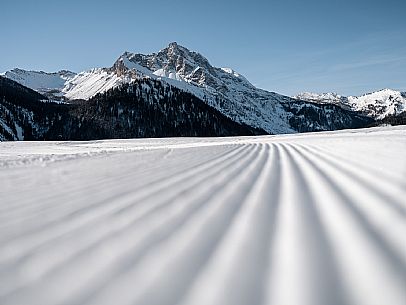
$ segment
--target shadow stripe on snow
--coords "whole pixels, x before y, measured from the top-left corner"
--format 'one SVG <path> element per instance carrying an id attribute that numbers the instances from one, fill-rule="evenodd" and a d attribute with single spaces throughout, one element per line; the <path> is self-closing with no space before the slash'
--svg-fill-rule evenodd
<path id="1" fill-rule="evenodd" d="M 315 152 L 328 156 L 332 159 L 339 161 L 345 162 L 347 165 L 353 169 L 356 169 L 366 173 L 373 177 L 380 177 L 380 180 L 388 186 L 392 184 L 397 184 L 401 183 L 406 189 L 406 181 L 398 180 L 405 177 L 400 177 L 394 175 L 396 174 L 391 172 L 385 171 L 380 171 L 374 168 L 375 167 L 368 166 L 364 163 L 358 162 L 349 158 L 344 158 L 343 155 L 338 154 L 338 153 L 320 145 L 316 146 L 314 145 L 310 145 L 296 144 L 299 146 L 310 149 Z M 361 159 L 358 161 L 362 161 Z"/>
<path id="2" fill-rule="evenodd" d="M 226 168 L 234 165 L 236 160 L 237 160 L 250 152 L 246 150 L 250 148 L 248 147 L 241 147 L 241 149 L 232 153 L 226 163 L 223 157 L 218 160 L 221 163 L 219 167 L 217 162 L 212 164 L 209 171 L 206 169 L 205 173 L 208 174 L 214 175 L 219 172 Z M 72 246 L 67 248 L 69 251 L 65 251 L 64 255 L 64 259 L 68 260 L 72 259 L 68 252 L 77 249 L 77 234 L 70 237 L 72 240 Z M 195 175 L 200 180 L 195 183 L 196 184 L 206 179 L 205 175 L 200 177 L 201 176 Z M 123 224 L 129 225 L 133 225 L 135 221 L 128 221 Z M 15 263 L 19 265 L 23 264 L 24 260 L 21 260 Z M 33 252 L 36 253 L 41 249 L 37 249 L 29 252 L 29 254 Z M 55 244 L 50 244 L 51 249 L 55 248 Z M 87 232 L 95 232 L 93 227 Z M 60 242 L 63 244 L 64 240 L 60 241 L 55 238 L 57 243 Z M 51 264 L 48 263 L 48 268 L 53 269 Z M 81 227 L 78 228 L 72 225 L 73 228 L 78 229 L 84 229 Z M 106 221 L 106 217 L 105 217 L 99 221 Z M 162 205 L 162 203 L 158 201 L 157 204 Z M 12 270 L 11 264 L 8 268 Z M 212 174 L 210 170 L 215 170 Z M 47 252 L 46 249 L 41 252 Z M 149 208 L 153 208 L 153 206 L 149 206 Z M 139 220 L 138 216 L 135 220 Z M 110 234 L 110 231 L 105 232 Z M 27 259 L 31 259 L 29 256 Z M 107 216 L 112 216 L 110 215 L 104 215 Z M 91 225 L 94 226 L 93 222 Z M 122 229 L 126 228 L 125 227 L 121 228 Z M 39 251 L 39 256 L 41 253 Z M 86 231 L 83 233 L 86 234 Z M 104 226 L 106 225 L 102 223 Z M 53 240 L 49 241 L 52 242 Z"/>
<path id="3" fill-rule="evenodd" d="M 89 261 L 85 264 L 82 263 L 84 262 L 79 262 L 75 261 L 72 263 L 78 265 L 75 269 L 75 266 L 71 266 L 67 269 L 72 270 L 76 270 L 80 273 L 82 272 L 81 267 L 85 266 L 89 267 L 89 263 L 90 265 L 94 264 L 96 269 L 95 270 L 99 269 L 99 262 L 95 261 L 92 262 L 91 258 L 86 260 Z M 129 257 L 130 261 L 133 261 L 139 259 L 140 255 L 143 255 L 150 250 L 149 247 L 142 246 L 142 244 L 138 247 L 141 248 L 137 251 L 141 251 L 141 254 L 131 253 L 123 253 L 128 255 L 126 256 Z M 130 247 L 131 249 L 131 244 L 125 245 L 125 243 L 120 246 L 122 246 L 119 250 L 121 251 L 128 250 L 126 247 Z M 129 231 L 124 234 L 127 236 L 134 236 L 132 235 L 138 231 L 134 227 L 134 231 L 131 235 Z M 236 163 L 232 160 L 231 159 L 229 166 L 236 166 Z M 243 164 L 237 164 L 237 165 L 242 168 L 245 162 L 241 160 Z M 67 274 L 63 274 L 64 270 L 62 270 L 62 274 L 59 275 L 63 278 Z M 123 267 L 121 271 L 119 272 L 125 272 L 123 271 L 129 267 Z M 133 262 L 129 262 L 128 265 L 132 267 Z M 170 232 L 165 231 L 167 232 L 163 232 L 163 234 L 170 234 Z M 217 172 L 222 170 L 222 168 L 217 168 Z M 50 282 L 53 282 L 51 278 L 46 281 Z M 115 249 L 119 249 L 118 248 L 112 245 L 114 250 Z M 87 282 L 85 278 L 80 280 Z M 184 219 L 186 220 L 188 217 L 185 215 Z M 99 278 L 98 280 L 103 280 L 103 278 Z M 122 265 L 125 261 L 125 260 L 121 262 Z M 131 242 L 131 238 L 127 241 Z M 78 286 L 76 285 L 70 285 L 73 286 Z M 239 156 L 235 156 L 238 157 L 239 159 Z M 125 241 L 126 240 L 122 241 L 125 242 Z M 155 244 L 151 245 L 154 246 L 154 245 Z"/>
<path id="4" fill-rule="evenodd" d="M 295 145 L 290 144 L 292 148 L 296 150 L 326 184 L 336 196 L 342 204 L 358 229 L 362 235 L 363 241 L 370 245 L 373 249 L 371 253 L 380 255 L 379 261 L 381 265 L 371 264 L 371 273 L 375 269 L 385 273 L 380 275 L 388 281 L 382 281 L 380 285 L 388 285 L 390 281 L 394 292 L 393 296 L 395 300 L 406 300 L 406 294 L 403 288 L 406 283 L 406 268 L 405 261 L 406 257 L 401 257 L 378 231 L 370 222 L 367 217 L 357 206 L 357 202 L 352 199 L 347 193 L 348 190 L 342 187 L 337 177 L 326 173 L 329 171 L 325 168 L 334 168 L 331 164 L 317 158 L 317 165 L 315 162 L 316 157 L 304 149 L 300 149 Z M 356 254 L 361 258 L 367 253 L 360 252 Z M 402 302 L 390 301 L 391 304 L 402 304 Z"/>
<path id="5" fill-rule="evenodd" d="M 406 218 L 406 207 L 397 198 L 380 186 L 376 184 L 371 183 L 371 179 L 369 175 L 364 173 L 360 170 L 354 171 L 350 169 L 352 165 L 349 165 L 344 162 L 338 162 L 333 158 L 335 157 L 320 153 L 317 149 L 312 149 L 308 147 L 301 145 L 296 145 L 304 150 L 308 151 L 312 154 L 317 156 L 343 174 L 370 192 L 375 196 L 380 198 L 382 202 L 388 205 L 403 217 Z M 406 192 L 401 188 L 403 187 L 398 187 L 399 180 L 395 185 L 396 191 L 404 193 L 402 197 L 406 198 Z M 376 178 L 376 175 L 372 175 L 372 177 Z M 391 189 L 394 189 L 393 184 Z M 368 177 L 367 180 L 364 178 Z"/>
<path id="6" fill-rule="evenodd" d="M 339 305 L 348 304 L 337 270 L 332 248 L 326 235 L 318 212 L 314 203 L 315 199 L 311 190 L 313 186 L 311 182 L 307 180 L 297 156 L 288 145 L 280 143 L 283 170 L 281 174 L 282 183 L 281 212 L 276 225 L 276 234 L 277 238 L 272 255 L 272 272 L 270 276 L 270 287 L 265 304 L 303 304 L 314 305 L 335 304 Z"/>
<path id="7" fill-rule="evenodd" d="M 191 288 L 183 298 L 181 304 L 260 304 L 265 293 L 269 258 L 272 245 L 275 221 L 279 205 L 279 179 L 280 175 L 279 150 L 275 144 L 267 144 L 271 149 L 267 154 L 267 159 L 255 183 L 251 188 L 245 199 L 241 209 L 234 219 L 223 239 L 200 274 L 194 279 L 190 286 Z"/>
<path id="8" fill-rule="evenodd" d="M 163 167 L 159 162 L 154 168 L 149 167 L 147 171 L 152 172 L 150 176 L 153 176 L 153 181 L 149 181 L 148 183 L 158 183 L 161 181 L 165 180 L 169 177 L 182 173 L 199 166 L 206 166 L 217 159 L 224 156 L 233 151 L 243 148 L 245 146 L 239 145 L 232 147 L 231 151 L 226 150 L 225 152 L 210 159 L 202 161 L 189 167 L 187 158 L 182 164 L 187 166 L 168 175 L 159 176 L 159 170 L 152 171 L 153 168 L 158 169 Z M 113 175 L 109 178 L 104 177 L 99 181 L 97 176 L 92 178 L 89 183 L 85 185 L 82 184 L 73 188 L 64 191 L 65 201 L 69 202 L 70 198 L 74 199 L 74 197 L 78 191 L 82 191 L 86 187 L 104 185 L 108 181 L 117 183 L 119 178 L 121 182 L 124 179 L 133 179 L 133 172 L 129 171 L 125 171 L 125 174 L 117 177 L 117 174 Z M 49 205 L 49 200 L 54 201 L 55 199 L 55 195 L 51 193 L 48 197 L 42 197 L 41 200 L 37 200 L 41 206 L 44 206 L 48 208 L 42 212 L 48 212 L 51 210 L 58 210 L 60 206 Z M 11 214 L 15 208 L 19 207 L 18 202 L 10 202 L 6 205 L 8 206 L 12 205 L 10 209 L 5 209 L 7 214 L 4 214 L 4 211 L 1 211 L 0 216 L 4 216 L 5 219 L 14 219 L 13 215 Z M 33 204 L 33 199 L 31 195 L 29 197 L 29 202 L 25 204 L 24 208 L 28 209 L 28 211 L 38 208 L 38 204 Z M 98 189 L 98 193 L 103 192 L 109 195 L 109 189 Z M 138 153 L 144 153 L 144 151 L 136 151 L 134 152 L 126 153 L 125 156 Z M 44 193 L 48 194 L 49 184 L 47 186 Z M 147 185 L 140 185 L 138 188 L 139 190 Z M 21 201 L 20 195 L 17 201 Z M 179 168 L 179 164 L 177 164 L 176 168 Z M 107 202 L 109 198 L 105 198 Z M 19 218 L 21 218 L 21 214 L 19 214 Z M 113 195 L 110 198 L 115 198 Z M 159 178 L 156 178 L 157 174 Z M 28 191 L 27 194 L 31 194 Z M 28 215 L 32 216 L 32 213 Z M 115 155 L 111 157 L 117 156 Z M 68 183 L 67 187 L 69 187 Z"/>
<path id="9" fill-rule="evenodd" d="M 162 243 L 140 262 L 135 265 L 131 263 L 134 267 L 116 279 L 113 285 L 102 290 L 90 303 L 101 303 L 106 304 L 113 302 L 109 298 L 112 292 L 116 292 L 124 298 L 120 300 L 122 304 L 175 304 L 185 294 L 191 281 L 201 272 L 226 233 L 230 224 L 241 208 L 246 194 L 255 182 L 266 161 L 264 145 L 260 145 L 261 150 L 254 155 L 246 165 L 235 164 L 240 169 L 226 180 L 224 176 L 219 180 L 218 193 L 214 196 L 210 196 L 203 209 L 198 213 L 187 219 L 185 223 L 172 234 L 169 239 Z M 136 291 L 128 289 L 122 285 L 128 281 L 135 281 L 141 283 Z M 162 253 L 166 253 L 166 257 L 162 258 Z M 162 294 L 156 294 L 157 288 Z M 176 282 L 172 278 L 176 276 Z"/>
<path id="10" fill-rule="evenodd" d="M 138 200 L 143 200 L 148 196 L 153 194 L 161 187 L 163 182 L 166 187 L 171 187 L 168 183 L 168 178 L 175 184 L 182 179 L 187 179 L 194 175 L 194 170 L 198 170 L 198 173 L 202 172 L 211 168 L 215 168 L 220 163 L 224 162 L 228 158 L 232 158 L 237 154 L 242 152 L 247 149 L 245 146 L 239 146 L 232 150 L 219 155 L 212 159 L 207 163 L 200 163 L 197 165 L 172 175 L 168 174 L 163 178 L 152 182 L 142 186 L 145 188 L 140 191 L 144 197 L 140 196 L 139 188 L 129 191 L 125 193 L 115 194 L 101 201 L 96 201 L 78 210 L 73 211 L 56 220 L 41 227 L 36 230 L 31 230 L 27 233 L 30 237 L 36 232 L 45 232 L 49 240 L 49 234 L 50 232 L 58 238 L 57 231 L 58 226 L 66 226 L 67 219 L 71 224 L 72 222 L 71 228 L 78 229 L 78 223 L 83 222 L 80 218 L 85 218 L 84 211 L 88 211 L 91 216 L 95 213 L 95 209 L 100 210 L 104 209 L 108 212 L 120 209 L 123 206 L 116 204 L 121 201 L 124 203 L 123 207 L 128 206 L 127 198 L 134 200 L 134 196 L 137 192 Z M 18 236 L 14 236 L 8 242 L 15 243 L 19 241 Z M 7 241 L 2 241 L 3 246 L 7 247 Z M 148 188 L 147 191 L 145 189 L 148 185 L 153 187 L 152 189 Z M 53 226 L 56 225 L 57 227 L 50 231 L 51 226 Z M 58 212 L 58 206 L 53 208 Z M 21 234 L 23 238 L 26 237 L 26 234 Z M 172 179 L 179 179 L 174 182 Z M 75 218 L 71 218 L 74 216 L 78 216 Z M 67 232 L 63 232 L 65 235 Z"/>

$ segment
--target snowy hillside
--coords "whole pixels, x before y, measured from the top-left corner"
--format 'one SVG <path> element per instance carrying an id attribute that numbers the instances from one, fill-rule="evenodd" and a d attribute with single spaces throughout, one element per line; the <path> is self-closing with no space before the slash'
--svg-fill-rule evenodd
<path id="1" fill-rule="evenodd" d="M 126 76 L 119 76 L 114 73 L 108 72 L 106 69 L 98 68 L 88 71 L 82 72 L 78 74 L 74 77 L 65 83 L 62 92 L 67 99 L 84 99 L 86 100 L 99 93 L 105 92 L 110 89 L 118 86 L 124 84 L 133 82 L 131 78 Z"/>
<path id="2" fill-rule="evenodd" d="M 52 73 L 48 73 L 41 71 L 28 71 L 20 69 L 14 69 L 4 73 L 3 76 L 13 80 L 27 87 L 37 91 L 42 94 L 49 96 L 57 97 L 64 96 L 61 92 L 64 87 L 66 82 L 72 79 L 75 75 L 75 73 L 69 71 L 63 70 L 58 72 Z"/>
<path id="3" fill-rule="evenodd" d="M 304 92 L 293 97 L 297 99 L 325 104 L 336 104 L 345 107 L 354 111 L 358 111 L 376 119 L 382 119 L 390 115 L 397 115 L 405 111 L 406 111 L 406 93 L 388 89 L 384 89 L 379 91 L 362 95 L 363 96 L 352 96 L 346 97 L 338 95 L 334 93 L 325 93 L 321 94 Z"/>
<path id="4" fill-rule="evenodd" d="M 295 135 L 224 138 L 179 138 L 69 142 L 0 142 L 0 304 L 7 305 L 133 304 L 234 305 L 258 304 L 309 305 L 343 304 L 352 305 L 404 305 L 406 300 L 406 221 L 406 158 L 406 127 L 389 127 Z"/>

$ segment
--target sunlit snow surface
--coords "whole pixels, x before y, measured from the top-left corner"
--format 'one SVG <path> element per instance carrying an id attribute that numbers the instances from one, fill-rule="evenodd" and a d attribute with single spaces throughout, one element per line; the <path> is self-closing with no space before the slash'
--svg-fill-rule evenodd
<path id="1" fill-rule="evenodd" d="M 96 141 L 86 142 L 0 142 L 0 304 L 121 304 L 274 304 L 278 305 L 373 304 L 406 305 L 406 127 L 386 127 L 369 129 L 282 136 L 226 138 L 180 138 Z"/>

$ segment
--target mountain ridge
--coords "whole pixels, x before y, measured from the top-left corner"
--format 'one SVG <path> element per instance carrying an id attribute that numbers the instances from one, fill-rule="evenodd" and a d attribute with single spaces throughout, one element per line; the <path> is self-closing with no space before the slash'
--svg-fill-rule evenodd
<path id="1" fill-rule="evenodd" d="M 206 136 L 227 136 L 268 134 L 264 131 L 235 122 L 194 96 L 176 88 L 151 79 L 139 79 L 130 84 L 123 85 L 98 94 L 87 101 L 77 101 L 70 103 L 57 103 L 47 100 L 45 96 L 10 79 L 0 76 L 0 141 L 11 140 L 87 140 L 121 138 L 157 137 Z"/>
<path id="2" fill-rule="evenodd" d="M 220 68 L 212 66 L 206 57 L 198 53 L 190 50 L 174 42 L 156 53 L 148 54 L 133 53 L 126 51 L 108 68 L 96 68 L 78 73 L 66 80 L 63 85 L 52 91 L 54 98 L 60 98 L 68 101 L 76 99 L 87 100 L 98 94 L 126 84 L 130 84 L 139 79 L 152 79 L 168 84 L 195 96 L 236 122 L 264 130 L 270 134 L 292 133 L 304 131 L 333 130 L 337 128 L 347 128 L 344 126 L 353 126 L 352 121 L 358 121 L 356 114 L 344 112 L 338 109 L 334 110 L 336 115 L 332 116 L 332 108 L 312 102 L 300 101 L 287 96 L 257 88 L 253 85 L 242 75 L 229 68 Z M 300 117 L 303 109 L 306 109 L 305 113 L 312 112 L 308 117 Z"/>
<path id="3" fill-rule="evenodd" d="M 50 72 L 27 70 L 22 69 L 18 68 L 13 69 L 2 73 L 2 75 L 23 85 L 49 97 L 61 98 L 62 96 L 60 93 L 66 82 L 73 78 L 77 74 L 68 70 L 62 70 L 55 72 Z"/>
<path id="4" fill-rule="evenodd" d="M 336 93 L 316 93 L 306 92 L 300 93 L 292 98 L 318 103 L 327 104 L 340 104 L 350 110 L 362 113 L 377 120 L 381 120 L 389 116 L 395 116 L 400 114 L 406 110 L 406 93 L 387 88 L 385 88 L 380 90 L 363 94 L 359 96 L 343 96 Z"/>

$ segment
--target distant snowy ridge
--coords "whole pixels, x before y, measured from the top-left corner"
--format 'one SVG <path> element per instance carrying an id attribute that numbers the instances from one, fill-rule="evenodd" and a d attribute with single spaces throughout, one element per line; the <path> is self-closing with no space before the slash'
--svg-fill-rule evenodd
<path id="1" fill-rule="evenodd" d="M 348 96 L 349 103 L 354 110 L 360 111 L 378 119 L 381 119 L 389 115 L 396 115 L 406 111 L 406 94 L 401 92 L 389 89 L 384 89 L 379 91 L 367 94 L 357 97 Z"/>
<path id="2" fill-rule="evenodd" d="M 303 92 L 293 97 L 293 98 L 306 101 L 323 104 L 334 104 L 339 105 L 341 106 L 346 104 L 347 100 L 347 98 L 336 93 L 331 92 L 329 93 L 321 93 L 321 94 L 309 92 Z"/>
<path id="3" fill-rule="evenodd" d="M 376 119 L 382 119 L 390 115 L 397 115 L 405 111 L 406 111 L 406 93 L 389 89 L 384 89 L 374 92 L 365 94 L 361 96 L 351 96 L 347 97 L 339 95 L 335 93 L 325 93 L 319 94 L 306 92 L 298 94 L 294 98 L 301 100 L 325 104 L 334 104 L 341 105 L 355 111 L 361 112 Z"/>
<path id="4" fill-rule="evenodd" d="M 70 71 L 64 70 L 58 71 L 60 72 L 49 73 L 41 71 L 28 71 L 21 69 L 16 68 L 9 71 L 3 73 L 4 76 L 17 82 L 27 87 L 37 91 L 42 94 L 49 96 L 51 95 L 56 96 L 63 96 L 61 92 L 65 85 L 68 81 L 75 77 L 75 73 Z"/>

